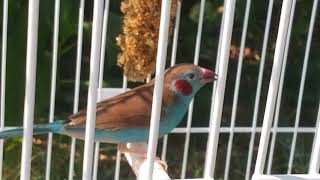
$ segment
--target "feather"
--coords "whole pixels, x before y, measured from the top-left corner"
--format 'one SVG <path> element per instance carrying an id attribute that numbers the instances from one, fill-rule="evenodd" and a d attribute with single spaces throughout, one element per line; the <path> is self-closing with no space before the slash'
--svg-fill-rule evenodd
<path id="1" fill-rule="evenodd" d="M 119 95 L 101 102 L 97 104 L 96 125 L 96 129 L 104 129 L 115 130 L 131 128 L 145 128 L 149 127 L 150 123 L 151 111 L 154 83 L 153 81 L 145 85 L 138 87 Z M 170 84 L 164 84 L 163 98 L 161 116 L 161 120 L 165 115 L 168 107 L 176 102 L 178 98 L 175 94 L 171 89 Z M 74 128 L 85 127 L 86 123 L 86 116 L 87 110 L 83 109 L 77 113 L 70 116 L 65 123 L 65 128 Z"/>

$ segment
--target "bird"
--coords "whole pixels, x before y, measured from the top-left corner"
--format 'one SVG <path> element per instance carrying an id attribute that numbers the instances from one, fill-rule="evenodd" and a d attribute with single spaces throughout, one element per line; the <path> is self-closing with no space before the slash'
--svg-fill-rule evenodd
<path id="1" fill-rule="evenodd" d="M 148 140 L 153 94 L 155 83 L 155 79 L 145 84 L 127 91 L 123 93 L 97 103 L 96 108 L 95 134 L 94 141 L 119 144 L 129 142 L 143 142 Z M 164 72 L 163 94 L 159 130 L 159 138 L 169 133 L 180 123 L 188 109 L 189 103 L 196 94 L 204 85 L 212 82 L 217 79 L 217 74 L 210 70 L 193 64 L 184 63 L 178 64 L 169 68 Z M 69 116 L 66 120 L 58 120 L 51 123 L 41 124 L 35 124 L 33 127 L 33 134 L 45 134 L 50 132 L 74 137 L 78 139 L 84 139 L 87 114 L 87 110 L 83 109 L 78 112 Z M 0 130 L 0 139 L 4 139 L 23 135 L 23 127 L 8 127 Z"/>

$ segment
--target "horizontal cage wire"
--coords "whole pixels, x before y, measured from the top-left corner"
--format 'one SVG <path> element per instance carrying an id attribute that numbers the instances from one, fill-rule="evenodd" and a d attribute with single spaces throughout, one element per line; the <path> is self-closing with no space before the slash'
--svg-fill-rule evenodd
<path id="1" fill-rule="evenodd" d="M 0 143 L 0 179 L 94 179 L 221 179 L 225 180 L 244 179 L 262 180 L 291 179 L 320 180 L 320 84 L 316 76 L 320 70 L 319 51 L 319 25 L 318 0 L 308 1 L 285 0 L 260 2 L 251 0 L 236 1 L 232 0 L 208 0 L 186 1 L 177 0 L 145 2 L 141 0 L 113 1 L 109 0 L 93 1 L 78 0 L 62 1 L 47 1 L 31 0 L 27 2 L 3 0 L 0 6 L 2 15 L 1 58 Z M 128 135 L 127 142 L 120 143 L 109 135 L 101 134 L 101 107 L 107 109 L 113 106 L 103 107 L 96 104 L 125 92 L 136 92 L 135 87 L 152 85 L 154 96 L 139 95 L 150 100 L 150 108 L 142 113 L 148 117 L 148 127 L 140 128 L 134 123 L 125 127 L 130 131 L 147 134 L 143 142 L 132 142 L 136 134 L 118 133 L 117 138 Z M 143 82 L 131 82 L 133 65 L 121 64 L 121 57 L 138 58 L 137 63 L 154 63 L 154 69 L 137 68 L 136 76 L 146 70 L 148 75 Z M 197 92 L 196 80 L 189 76 L 192 68 L 198 66 L 204 77 L 206 73 L 217 74 L 217 80 L 212 80 Z M 70 133 L 61 122 L 83 109 L 84 122 L 78 132 Z M 185 101 L 182 108 L 176 102 L 167 109 L 169 80 L 175 96 Z M 172 71 L 182 63 L 188 63 L 189 69 L 185 69 L 181 76 L 168 78 L 170 71 L 164 69 L 172 67 Z M 180 77 L 191 86 L 191 95 L 177 85 Z M 102 129 L 112 133 L 123 132 L 121 126 Z M 181 116 L 182 121 L 173 127 L 171 120 Z M 135 106 L 145 108 L 133 103 L 123 108 L 128 112 Z M 172 117 L 167 124 L 163 114 L 172 112 Z M 144 59 L 153 53 L 153 62 Z M 130 48 L 132 54 L 125 52 L 126 48 Z M 120 40 L 125 37 L 126 47 Z M 167 135 L 164 128 L 171 128 Z M 131 114 L 116 114 L 123 117 Z"/>

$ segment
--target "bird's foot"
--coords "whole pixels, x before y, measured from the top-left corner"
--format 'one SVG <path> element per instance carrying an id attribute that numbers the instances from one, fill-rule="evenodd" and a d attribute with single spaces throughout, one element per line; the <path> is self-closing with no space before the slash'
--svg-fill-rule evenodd
<path id="1" fill-rule="evenodd" d="M 142 159 L 146 159 L 147 157 L 147 144 L 146 142 L 142 142 L 140 143 L 119 143 L 118 146 L 118 150 L 122 153 L 128 153 L 135 156 L 139 156 Z M 162 160 L 158 157 L 157 156 L 155 162 L 156 162 L 162 166 L 165 171 L 167 171 L 168 167 L 166 161 Z"/>
<path id="2" fill-rule="evenodd" d="M 162 160 L 158 157 L 157 156 L 155 161 L 162 166 L 165 171 L 169 170 L 168 169 L 168 166 L 165 160 Z"/>

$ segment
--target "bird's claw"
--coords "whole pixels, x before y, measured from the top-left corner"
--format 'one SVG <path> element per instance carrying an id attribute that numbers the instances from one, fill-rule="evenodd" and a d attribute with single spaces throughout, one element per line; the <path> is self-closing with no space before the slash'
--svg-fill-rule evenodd
<path id="1" fill-rule="evenodd" d="M 119 143 L 118 146 L 118 150 L 122 153 L 127 153 L 132 154 L 132 155 L 141 157 L 142 159 L 146 159 L 147 157 L 147 144 L 145 143 L 130 143 L 132 144 L 124 143 Z M 156 157 L 155 162 L 156 162 L 163 167 L 163 168 L 166 172 L 168 168 L 166 161 L 162 160 L 158 157 Z"/>
<path id="2" fill-rule="evenodd" d="M 162 160 L 158 157 L 157 156 L 155 161 L 162 166 L 165 171 L 169 170 L 168 169 L 168 166 L 165 160 Z"/>

